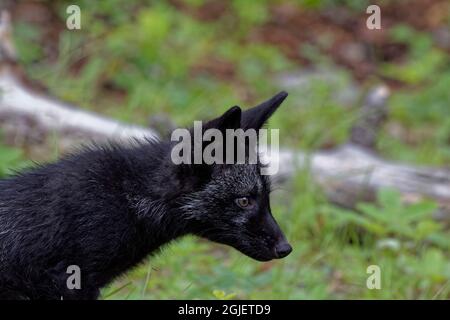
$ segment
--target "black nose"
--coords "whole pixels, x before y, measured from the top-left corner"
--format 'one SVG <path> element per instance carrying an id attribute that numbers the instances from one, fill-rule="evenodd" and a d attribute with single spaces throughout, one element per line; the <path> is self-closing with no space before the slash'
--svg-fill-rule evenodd
<path id="1" fill-rule="evenodd" d="M 283 242 L 276 245 L 275 248 L 276 257 L 279 258 L 283 258 L 290 254 L 292 250 L 292 248 L 290 244 L 286 242 Z"/>

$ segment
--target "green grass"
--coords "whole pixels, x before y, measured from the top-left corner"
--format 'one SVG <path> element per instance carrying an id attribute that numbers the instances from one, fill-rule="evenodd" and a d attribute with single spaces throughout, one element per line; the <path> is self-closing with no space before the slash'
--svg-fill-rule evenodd
<path id="1" fill-rule="evenodd" d="M 189 237 L 177 241 L 103 290 L 103 299 L 201 299 L 335 299 L 350 298 L 375 299 L 450 299 L 449 232 L 430 217 L 435 205 L 426 200 L 410 206 L 401 203 L 399 195 L 393 190 L 383 190 L 376 204 L 359 204 L 358 212 L 338 208 L 330 204 L 312 180 L 309 171 L 304 170 L 273 194 L 273 212 L 294 247 L 293 253 L 284 260 L 265 263 L 255 262 L 230 248 Z M 286 58 L 276 47 L 247 40 L 252 28 L 267 21 L 268 1 L 249 2 L 233 0 L 233 7 L 239 14 L 208 22 L 202 22 L 161 2 L 146 1 L 147 5 L 122 0 L 94 1 L 78 1 L 83 13 L 82 31 L 60 33 L 60 55 L 56 61 L 49 62 L 39 48 L 39 30 L 20 22 L 15 29 L 21 63 L 26 66 L 28 75 L 47 85 L 52 94 L 68 101 L 122 120 L 144 124 L 148 115 L 166 113 L 180 125 L 189 125 L 193 120 L 215 116 L 239 102 L 248 107 L 282 89 L 272 81 L 277 74 L 303 68 Z M 380 152 L 386 158 L 423 164 L 444 165 L 450 162 L 450 90 L 450 59 L 443 51 L 435 47 L 430 35 L 400 24 L 392 30 L 392 41 L 405 43 L 411 48 L 403 63 L 380 65 L 380 74 L 406 83 L 403 88 L 394 92 L 390 102 L 390 118 L 378 141 Z M 328 59 L 317 59 L 320 68 L 332 68 L 340 75 L 337 85 L 315 80 L 306 88 L 293 88 L 287 101 L 271 121 L 270 128 L 280 128 L 281 144 L 311 150 L 345 142 L 351 125 L 358 117 L 357 106 L 344 106 L 335 100 L 335 94 L 349 84 L 351 76 L 347 70 L 331 65 Z M 0 148 L 0 175 L 24 159 L 18 150 Z M 382 290 L 369 290 L 366 286 L 368 265 L 380 265 Z M 220 64 L 232 66 L 233 74 L 224 76 L 198 67 L 210 60 Z M 296 4 L 317 10 L 335 5 L 328 1 L 301 1 Z M 364 7 L 365 2 L 339 1 L 356 11 Z M 65 1 L 58 1 L 54 6 L 63 18 Z M 204 1 L 185 1 L 194 7 L 201 5 Z M 403 134 L 393 134 L 392 127 L 401 127 Z M 105 84 L 115 90 L 105 89 Z"/>
<path id="2" fill-rule="evenodd" d="M 0 177 L 10 175 L 19 170 L 29 165 L 29 162 L 24 159 L 24 155 L 21 149 L 14 148 L 0 145 Z"/>

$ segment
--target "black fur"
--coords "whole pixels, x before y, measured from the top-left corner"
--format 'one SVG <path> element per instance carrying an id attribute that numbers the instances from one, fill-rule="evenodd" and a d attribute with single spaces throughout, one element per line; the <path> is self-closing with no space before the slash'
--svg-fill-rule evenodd
<path id="1" fill-rule="evenodd" d="M 55 163 L 37 167 L 0 181 L 0 299 L 94 299 L 98 297 L 99 289 L 140 262 L 148 255 L 155 252 L 165 244 L 186 234 L 194 234 L 231 246 L 256 259 L 263 261 L 282 257 L 290 252 L 290 248 L 270 212 L 268 177 L 259 175 L 259 165 L 174 165 L 169 157 L 173 143 L 169 141 L 147 141 L 126 146 L 114 145 L 88 147 L 75 154 L 67 156 Z M 242 113 L 237 106 L 220 118 L 210 121 L 207 126 L 222 129 L 240 124 L 242 128 L 260 128 L 287 95 L 281 93 L 268 102 Z M 67 289 L 67 267 L 71 265 L 78 265 L 81 270 L 81 289 Z M 245 210 L 236 206 L 235 199 L 243 196 L 252 198 L 256 204 L 250 209 Z M 281 255 L 278 249 L 280 244 L 286 249 Z"/>

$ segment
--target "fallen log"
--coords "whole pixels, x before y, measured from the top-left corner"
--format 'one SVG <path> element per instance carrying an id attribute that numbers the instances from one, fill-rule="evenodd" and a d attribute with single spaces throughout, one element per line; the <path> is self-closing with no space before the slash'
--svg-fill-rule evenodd
<path id="1" fill-rule="evenodd" d="M 373 150 L 375 134 L 385 116 L 386 100 L 389 93 L 386 87 L 380 86 L 370 92 L 362 109 L 362 116 L 353 128 L 350 142 L 333 150 L 309 153 L 295 150 L 283 150 L 270 161 L 280 169 L 276 178 L 283 181 L 292 176 L 300 169 L 308 168 L 313 178 L 324 190 L 331 201 L 345 207 L 354 207 L 356 203 L 362 200 L 373 200 L 379 188 L 394 188 L 400 191 L 407 201 L 415 201 L 424 197 L 436 200 L 441 206 L 439 219 L 450 217 L 450 170 L 441 168 L 423 167 L 393 162 L 380 158 Z M 158 138 L 158 133 L 153 129 L 124 123 L 72 106 L 37 92 L 23 83 L 14 70 L 14 47 L 11 40 L 9 18 L 7 14 L 3 13 L 0 25 L 0 127 L 7 131 L 17 131 L 28 136 L 51 135 L 55 133 L 60 137 L 65 138 L 100 139 Z M 17 119 L 26 119 L 27 124 L 23 126 L 17 125 Z"/>

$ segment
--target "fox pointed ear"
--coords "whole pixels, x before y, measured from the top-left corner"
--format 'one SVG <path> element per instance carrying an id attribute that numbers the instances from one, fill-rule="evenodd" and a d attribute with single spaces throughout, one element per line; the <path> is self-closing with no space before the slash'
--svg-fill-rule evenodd
<path id="1" fill-rule="evenodd" d="M 254 107 L 243 112 L 241 118 L 241 125 L 244 130 L 251 129 L 259 130 L 271 116 L 281 104 L 285 99 L 288 95 L 288 92 L 282 91 L 277 94 L 268 100 Z"/>
<path id="2" fill-rule="evenodd" d="M 221 131 L 225 132 L 226 129 L 236 129 L 240 128 L 241 124 L 241 114 L 242 112 L 239 106 L 232 107 L 221 116 L 206 123 L 204 127 L 205 130 L 210 129 L 217 129 Z"/>

